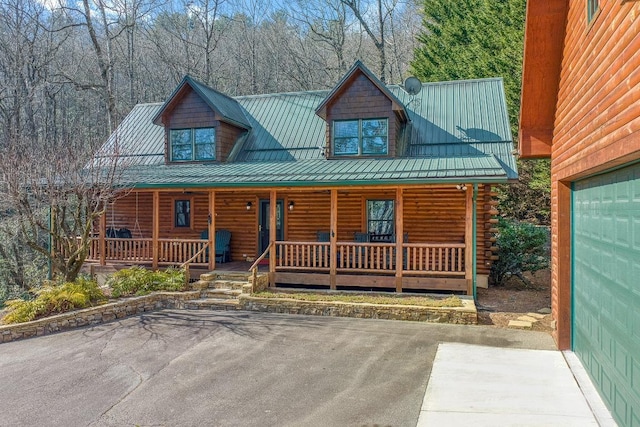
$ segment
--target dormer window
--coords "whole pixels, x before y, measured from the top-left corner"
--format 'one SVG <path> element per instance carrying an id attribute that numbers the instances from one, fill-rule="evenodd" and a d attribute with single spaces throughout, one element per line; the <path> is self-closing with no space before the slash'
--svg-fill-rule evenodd
<path id="1" fill-rule="evenodd" d="M 207 161 L 216 159 L 215 140 L 215 128 L 210 127 L 206 128 L 176 129 L 170 129 L 171 161 L 179 162 L 182 161 Z"/>
<path id="2" fill-rule="evenodd" d="M 381 118 L 379 119 L 337 120 L 333 122 L 333 154 L 337 156 L 343 155 L 348 156 L 363 156 L 384 155 L 388 154 L 388 118 Z"/>

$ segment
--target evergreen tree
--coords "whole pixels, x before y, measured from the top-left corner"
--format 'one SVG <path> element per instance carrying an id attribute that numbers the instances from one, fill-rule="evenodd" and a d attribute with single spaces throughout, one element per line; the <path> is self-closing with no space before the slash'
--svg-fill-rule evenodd
<path id="1" fill-rule="evenodd" d="M 414 53 L 411 72 L 424 81 L 439 81 L 493 77 L 503 77 L 508 109 L 513 134 L 517 139 L 517 133 L 520 104 L 525 10 L 526 0 L 460 0 L 453 2 L 449 0 L 422 0 L 423 16 L 423 30 L 418 38 L 419 46 Z M 550 166 L 548 160 L 532 161 L 519 161 L 520 182 L 500 189 L 501 208 L 503 215 L 516 219 L 545 224 L 549 224 L 550 182 Z"/>

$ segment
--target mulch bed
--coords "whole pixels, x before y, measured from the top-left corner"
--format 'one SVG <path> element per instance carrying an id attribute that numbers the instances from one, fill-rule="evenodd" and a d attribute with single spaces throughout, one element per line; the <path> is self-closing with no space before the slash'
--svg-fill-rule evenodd
<path id="1" fill-rule="evenodd" d="M 550 270 L 537 271 L 535 275 L 527 274 L 526 276 L 531 282 L 531 286 L 526 286 L 518 278 L 511 278 L 505 286 L 491 286 L 487 289 L 478 288 L 477 292 L 478 320 L 479 324 L 505 328 L 507 327 L 509 320 L 515 320 L 519 317 L 528 313 L 551 307 L 550 274 Z M 541 321 L 534 323 L 532 330 L 552 332 L 551 323 L 552 319 L 549 313 Z"/>

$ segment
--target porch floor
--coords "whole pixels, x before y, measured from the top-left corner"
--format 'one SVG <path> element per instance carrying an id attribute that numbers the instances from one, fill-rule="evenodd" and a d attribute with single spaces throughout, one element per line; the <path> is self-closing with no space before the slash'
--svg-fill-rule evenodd
<path id="1" fill-rule="evenodd" d="M 232 261 L 225 263 L 216 263 L 214 271 L 219 272 L 238 272 L 249 273 L 249 270 L 253 262 L 239 261 Z M 190 269 L 191 279 L 198 279 L 201 273 L 202 274 L 212 271 L 208 269 L 203 267 L 191 267 Z M 269 272 L 269 264 L 259 264 L 258 267 L 258 272 Z"/>

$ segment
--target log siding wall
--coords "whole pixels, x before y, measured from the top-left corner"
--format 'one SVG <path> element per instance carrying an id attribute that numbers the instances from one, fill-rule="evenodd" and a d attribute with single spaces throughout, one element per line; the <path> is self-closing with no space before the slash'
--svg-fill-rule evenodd
<path id="1" fill-rule="evenodd" d="M 570 293 L 571 275 L 570 267 L 571 227 L 571 182 L 584 177 L 640 158 L 640 111 L 637 107 L 640 98 L 640 2 L 600 2 L 601 10 L 591 23 L 587 23 L 585 1 L 571 0 L 569 6 L 552 146 L 552 299 L 553 315 L 558 323 L 555 337 L 560 349 L 570 348 L 571 297 Z"/>
<path id="2" fill-rule="evenodd" d="M 408 187 L 403 191 L 404 205 L 404 229 L 411 243 L 427 242 L 432 243 L 464 243 L 465 221 L 465 194 L 451 186 Z M 258 245 L 258 221 L 259 199 L 269 199 L 269 192 L 231 192 L 217 191 L 215 198 L 215 229 L 226 229 L 232 232 L 231 247 L 231 260 L 242 260 L 244 255 L 255 257 L 260 255 Z M 290 241 L 316 241 L 318 231 L 330 231 L 330 195 L 328 190 L 318 189 L 303 191 L 283 191 L 277 193 L 277 198 L 284 201 L 284 239 Z M 201 234 L 208 226 L 208 192 L 201 190 L 179 192 L 160 192 L 160 238 L 199 239 Z M 367 232 L 366 200 L 395 199 L 395 189 L 347 190 L 338 190 L 338 241 L 349 242 L 354 240 L 354 232 Z M 138 206 L 136 215 L 136 194 L 132 193 L 114 203 L 107 211 L 107 227 L 131 229 L 134 238 L 152 238 L 152 193 L 140 191 L 137 197 Z M 488 274 L 491 262 L 492 212 L 490 186 L 480 186 L 477 202 L 477 274 Z M 173 214 L 174 200 L 192 200 L 193 220 L 190 228 L 175 228 Z M 290 200 L 295 203 L 292 211 L 286 209 Z M 251 210 L 246 209 L 247 201 L 252 203 Z M 98 223 L 94 232 L 99 234 Z"/>

